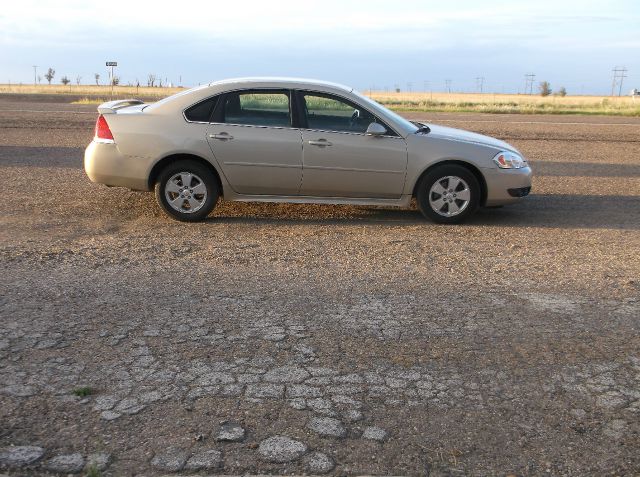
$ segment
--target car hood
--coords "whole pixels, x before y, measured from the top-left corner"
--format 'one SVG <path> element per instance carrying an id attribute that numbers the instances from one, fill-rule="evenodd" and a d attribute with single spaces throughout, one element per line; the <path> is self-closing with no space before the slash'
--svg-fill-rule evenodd
<path id="1" fill-rule="evenodd" d="M 495 138 L 459 129 L 432 124 L 425 124 L 432 130 L 426 137 L 436 137 L 449 140 L 483 145 L 493 147 L 500 150 L 508 150 L 520 154 L 518 150 L 513 146 L 505 142 Z"/>

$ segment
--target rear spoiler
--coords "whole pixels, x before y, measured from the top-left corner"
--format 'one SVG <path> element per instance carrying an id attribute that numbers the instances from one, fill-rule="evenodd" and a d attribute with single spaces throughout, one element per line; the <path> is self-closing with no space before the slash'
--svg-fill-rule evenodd
<path id="1" fill-rule="evenodd" d="M 127 107 L 137 105 L 144 104 L 144 101 L 139 100 L 135 99 L 128 99 L 124 100 L 117 100 L 104 103 L 97 107 L 100 114 L 112 114 L 116 113 L 118 109 L 126 108 Z"/>

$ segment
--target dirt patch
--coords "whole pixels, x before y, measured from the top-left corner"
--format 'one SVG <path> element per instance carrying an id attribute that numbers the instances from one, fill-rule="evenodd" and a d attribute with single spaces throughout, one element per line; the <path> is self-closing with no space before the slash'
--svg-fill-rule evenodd
<path id="1" fill-rule="evenodd" d="M 640 368 L 638 320 L 640 313 L 640 176 L 640 124 L 615 118 L 563 118 L 506 116 L 430 115 L 436 121 L 509 139 L 530 158 L 536 175 L 533 195 L 516 206 L 482 211 L 465 226 L 442 227 L 424 221 L 417 211 L 366 207 L 221 203 L 208 222 L 190 225 L 173 222 L 160 213 L 151 195 L 91 184 L 81 169 L 83 148 L 91 138 L 95 108 L 38 102 L 29 94 L 29 104 L 0 96 L 0 166 L 6 187 L 0 221 L 0 313 L 0 466 L 40 474 L 101 463 L 104 475 L 171 472 L 298 473 L 444 475 L 464 474 L 577 475 L 640 473 Z M 237 440 L 217 440 L 222 425 L 230 421 L 245 430 Z"/>

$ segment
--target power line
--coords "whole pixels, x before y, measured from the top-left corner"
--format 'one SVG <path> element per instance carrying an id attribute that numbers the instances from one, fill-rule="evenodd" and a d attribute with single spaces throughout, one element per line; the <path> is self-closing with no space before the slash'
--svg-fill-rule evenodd
<path id="1" fill-rule="evenodd" d="M 483 91 L 483 86 L 485 78 L 482 76 L 480 76 L 475 78 L 476 82 L 476 90 L 480 92 L 481 94 Z"/>
<path id="2" fill-rule="evenodd" d="M 451 93 L 451 88 L 452 80 L 450 79 L 446 79 L 445 81 L 446 89 L 448 93 Z"/>
<path id="3" fill-rule="evenodd" d="M 611 97 L 615 95 L 616 84 L 619 87 L 618 92 L 618 96 L 621 96 L 623 81 L 627 76 L 626 74 L 628 70 L 624 67 L 618 67 L 618 66 L 613 69 L 613 77 Z"/>
<path id="4" fill-rule="evenodd" d="M 527 73 L 529 74 L 525 74 L 525 85 L 524 94 L 528 94 L 532 95 L 533 93 L 533 87 L 536 75 L 532 73 Z"/>

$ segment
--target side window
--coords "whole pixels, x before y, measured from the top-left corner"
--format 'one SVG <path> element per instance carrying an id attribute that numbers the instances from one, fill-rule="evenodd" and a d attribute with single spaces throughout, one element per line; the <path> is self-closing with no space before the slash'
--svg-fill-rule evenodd
<path id="1" fill-rule="evenodd" d="M 275 127 L 291 127 L 291 119 L 289 101 L 289 95 L 285 92 L 257 92 L 238 92 L 227 94 L 225 100 L 223 111 L 223 123 Z"/>
<path id="2" fill-rule="evenodd" d="M 336 98 L 328 95 L 312 94 L 303 94 L 308 128 L 313 129 L 344 132 L 365 133 L 370 123 L 376 122 L 376 117 L 361 107 L 341 99 Z"/>
<path id="3" fill-rule="evenodd" d="M 206 99 L 194 105 L 187 109 L 184 113 L 185 117 L 188 121 L 199 122 L 209 122 L 214 108 L 217 102 L 218 96 Z"/>

